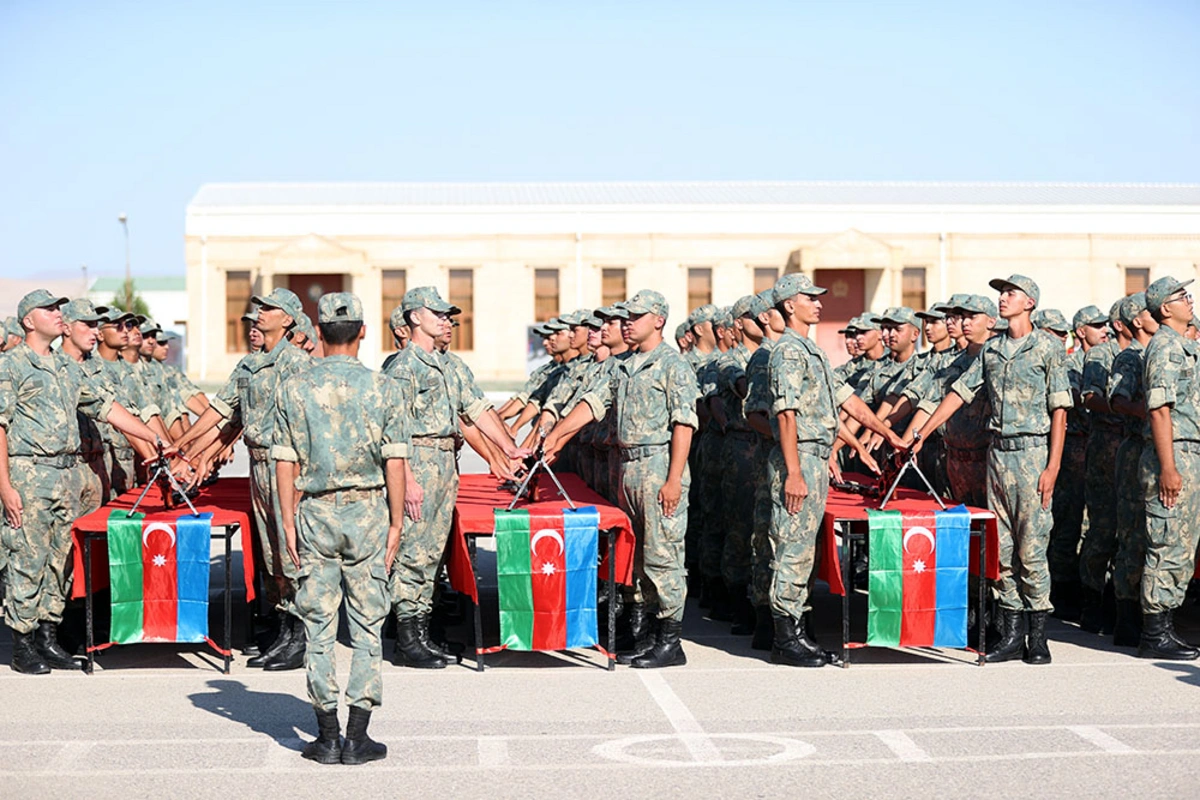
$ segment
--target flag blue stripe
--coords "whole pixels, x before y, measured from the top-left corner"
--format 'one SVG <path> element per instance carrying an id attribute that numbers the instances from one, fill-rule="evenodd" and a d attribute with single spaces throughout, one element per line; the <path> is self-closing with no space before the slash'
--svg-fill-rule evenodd
<path id="1" fill-rule="evenodd" d="M 177 601 L 177 629 L 176 640 L 182 642 L 202 642 L 208 637 L 208 600 L 212 513 L 196 515 L 184 515 L 179 518 L 176 525 Z"/>
<path id="2" fill-rule="evenodd" d="M 962 648 L 967 646 L 968 568 L 969 564 L 970 515 L 965 506 L 961 505 L 947 511 L 936 511 L 936 590 L 937 606 L 934 642 L 934 647 Z"/>
<path id="3" fill-rule="evenodd" d="M 598 641 L 598 624 L 596 607 L 598 558 L 599 514 L 594 505 L 573 510 L 563 509 L 565 547 L 566 585 L 567 648 L 580 648 L 594 646 Z"/>

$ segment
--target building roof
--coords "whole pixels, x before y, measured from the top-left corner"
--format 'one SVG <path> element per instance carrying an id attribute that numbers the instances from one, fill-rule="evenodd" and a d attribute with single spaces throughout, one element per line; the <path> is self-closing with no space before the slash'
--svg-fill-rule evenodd
<path id="1" fill-rule="evenodd" d="M 158 276 L 133 276 L 134 291 L 141 292 L 186 291 L 186 275 L 160 275 Z M 103 276 L 96 279 L 90 287 L 89 292 L 104 293 L 122 291 L 124 287 L 124 278 L 115 276 Z"/>
<path id="2" fill-rule="evenodd" d="M 1200 184 L 1130 183 L 992 183 L 939 182 L 807 182 L 717 181 L 705 182 L 407 183 L 223 183 L 202 185 L 189 206 L 195 209 L 231 207 L 428 206 L 667 206 L 734 205 L 813 206 L 845 205 L 866 206 L 947 206 L 964 205 L 1019 206 L 1200 206 Z"/>

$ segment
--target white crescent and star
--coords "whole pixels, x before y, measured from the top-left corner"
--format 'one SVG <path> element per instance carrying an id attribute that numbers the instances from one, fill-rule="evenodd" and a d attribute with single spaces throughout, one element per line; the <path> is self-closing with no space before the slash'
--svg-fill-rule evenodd
<path id="1" fill-rule="evenodd" d="M 557 542 L 559 547 L 560 555 L 565 553 L 565 545 L 562 534 L 553 529 L 542 529 L 537 532 L 531 540 L 530 547 L 531 554 L 537 554 L 537 547 L 540 540 L 544 538 L 549 538 Z M 557 566 L 551 561 L 544 561 L 539 570 L 542 575 L 554 575 L 557 571 Z"/>
<path id="2" fill-rule="evenodd" d="M 143 531 L 143 545 L 147 547 L 148 537 L 152 532 L 162 531 L 165 532 L 170 536 L 172 549 L 175 545 L 176 537 L 174 529 L 168 524 L 159 522 L 150 524 L 145 527 Z"/>
<path id="3" fill-rule="evenodd" d="M 914 526 L 907 531 L 904 535 L 902 545 L 905 552 L 908 553 L 910 540 L 914 537 L 925 537 L 929 542 L 930 548 L 930 552 L 933 552 L 936 546 L 934 537 L 931 531 L 927 528 L 919 526 Z"/>

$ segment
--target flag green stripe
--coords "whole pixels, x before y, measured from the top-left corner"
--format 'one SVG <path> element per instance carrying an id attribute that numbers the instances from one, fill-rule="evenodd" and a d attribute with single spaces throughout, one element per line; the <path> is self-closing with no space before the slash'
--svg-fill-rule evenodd
<path id="1" fill-rule="evenodd" d="M 110 640 L 119 643 L 129 643 L 141 641 L 143 637 L 143 593 L 142 514 L 136 514 L 131 517 L 124 511 L 113 511 L 108 519 L 108 544 L 112 610 Z"/>
<path id="2" fill-rule="evenodd" d="M 500 612 L 501 642 L 508 648 L 526 650 L 532 649 L 534 618 L 533 594 L 531 582 L 530 539 L 530 523 L 527 509 L 508 512 L 496 511 L 494 517 L 497 556 L 498 596 Z"/>
<path id="3" fill-rule="evenodd" d="M 899 646 L 903 603 L 903 555 L 901 551 L 902 535 L 902 517 L 900 511 L 870 511 L 869 516 L 868 552 L 869 556 L 868 631 L 867 644 L 875 646 Z"/>

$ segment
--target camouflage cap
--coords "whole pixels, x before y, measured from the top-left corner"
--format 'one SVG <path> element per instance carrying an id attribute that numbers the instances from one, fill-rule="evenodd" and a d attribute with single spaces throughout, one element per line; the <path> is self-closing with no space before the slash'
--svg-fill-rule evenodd
<path id="1" fill-rule="evenodd" d="M 588 309 L 578 309 L 569 313 L 560 315 L 559 319 L 565 323 L 572 327 L 586 325 L 586 321 L 588 317 L 592 316 L 592 312 Z"/>
<path id="2" fill-rule="evenodd" d="M 308 340 L 316 340 L 316 331 L 311 320 L 306 313 L 302 313 L 300 317 L 296 320 L 296 324 L 294 329 L 304 334 Z"/>
<path id="3" fill-rule="evenodd" d="M 604 320 L 602 319 L 594 313 L 592 313 L 583 320 L 582 324 L 587 326 L 588 328 L 598 330 L 604 325 Z"/>
<path id="4" fill-rule="evenodd" d="M 687 323 L 685 322 L 678 325 L 675 331 L 675 339 L 678 340 L 685 339 L 690 329 Z"/>
<path id="5" fill-rule="evenodd" d="M 996 318 L 991 329 L 996 333 L 1000 333 L 1008 330 L 1009 325 L 1008 320 L 1001 318 Z"/>
<path id="6" fill-rule="evenodd" d="M 1120 307 L 1123 297 L 1114 302 L 1110 308 L 1108 319 L 1109 324 L 1115 323 L 1120 320 Z"/>
<path id="7" fill-rule="evenodd" d="M 998 291 L 1003 291 L 1010 288 L 1015 288 L 1020 290 L 1033 299 L 1036 306 L 1040 300 L 1040 291 L 1038 285 L 1029 277 L 1018 274 L 1014 274 L 1005 279 L 1000 278 L 989 281 L 989 286 Z"/>
<path id="8" fill-rule="evenodd" d="M 157 338 L 157 343 L 164 344 L 174 341 L 179 341 L 183 338 L 179 334 L 168 330 L 163 330 L 161 334 Z"/>
<path id="9" fill-rule="evenodd" d="M 5 318 L 4 323 L 4 336 L 15 336 L 24 338 L 25 332 L 19 320 L 15 317 L 10 316 Z"/>
<path id="10" fill-rule="evenodd" d="M 1058 333 L 1065 334 L 1070 333 L 1073 329 L 1070 325 L 1061 311 L 1057 309 L 1052 308 L 1037 311 L 1030 319 L 1035 328 L 1052 331 Z"/>
<path id="11" fill-rule="evenodd" d="M 602 320 L 621 319 L 629 319 L 629 314 L 627 310 L 616 305 L 598 307 L 593 313 Z"/>
<path id="12" fill-rule="evenodd" d="M 62 307 L 63 320 L 67 323 L 81 322 L 90 323 L 100 321 L 100 315 L 91 301 L 86 298 L 77 298 L 69 302 Z"/>
<path id="13" fill-rule="evenodd" d="M 732 314 L 735 318 L 748 317 L 755 319 L 761 314 L 769 311 L 770 305 L 764 301 L 760 295 L 751 294 L 741 298 L 732 306 Z"/>
<path id="14" fill-rule="evenodd" d="M 21 321 L 32 311 L 39 308 L 56 308 L 69 302 L 69 298 L 54 295 L 44 289 L 37 289 L 24 296 L 18 304 L 16 320 Z"/>
<path id="15" fill-rule="evenodd" d="M 285 313 L 297 320 L 303 312 L 303 306 L 298 296 L 290 290 L 278 286 L 265 296 L 252 296 L 252 302 L 262 307 L 282 309 Z"/>
<path id="16" fill-rule="evenodd" d="M 1106 315 L 1095 305 L 1088 305 L 1078 310 L 1072 318 L 1072 329 L 1077 329 L 1086 325 L 1102 325 L 1108 323 L 1110 318 Z"/>
<path id="17" fill-rule="evenodd" d="M 558 318 L 552 318 L 541 325 L 550 333 L 552 333 L 569 330 L 570 326 Z"/>
<path id="18" fill-rule="evenodd" d="M 877 331 L 881 330 L 877 316 L 868 313 L 864 313 L 853 318 L 848 325 L 858 332 L 871 331 Z"/>
<path id="19" fill-rule="evenodd" d="M 96 306 L 96 310 L 100 317 L 99 322 L 102 325 L 113 324 L 128 319 L 136 319 L 135 315 L 115 307 L 101 306 Z"/>
<path id="20" fill-rule="evenodd" d="M 880 322 L 894 324 L 908 324 L 914 327 L 919 327 L 919 323 L 913 310 L 909 307 L 888 307 L 882 315 L 878 315 L 877 318 Z"/>
<path id="21" fill-rule="evenodd" d="M 943 303 L 936 303 L 931 305 L 928 309 L 921 311 L 915 311 L 914 314 L 917 318 L 928 321 L 931 320 L 944 320 L 946 316 L 946 309 Z"/>
<path id="22" fill-rule="evenodd" d="M 242 315 L 241 319 L 253 323 L 257 322 L 259 314 L 259 306 L 253 306 L 251 309 Z"/>
<path id="23" fill-rule="evenodd" d="M 1180 281 L 1170 276 L 1166 276 L 1155 281 L 1145 290 L 1147 307 L 1152 311 L 1158 311 L 1171 295 L 1191 284 L 1193 280 Z"/>
<path id="24" fill-rule="evenodd" d="M 407 325 L 404 308 L 401 305 L 394 308 L 391 312 L 389 318 L 389 326 L 393 329 Z"/>
<path id="25" fill-rule="evenodd" d="M 357 296 L 348 292 L 338 292 L 322 295 L 318 302 L 318 319 L 319 323 L 348 322 L 362 322 L 364 318 L 362 304 Z"/>
<path id="26" fill-rule="evenodd" d="M 448 313 L 453 313 L 456 307 L 442 299 L 436 288 L 432 286 L 422 286 L 408 290 L 403 297 L 401 307 L 404 312 L 422 309 L 428 309 L 435 312 Z"/>
<path id="27" fill-rule="evenodd" d="M 718 316 L 714 321 L 714 327 L 729 328 L 733 326 L 734 317 L 732 313 L 732 307 L 720 307 Z"/>
<path id="28" fill-rule="evenodd" d="M 535 334 L 544 338 L 549 336 L 551 332 L 545 327 L 544 323 L 539 323 L 530 327 L 530 331 Z"/>
<path id="29" fill-rule="evenodd" d="M 960 308 L 959 304 L 966 301 L 972 295 L 965 293 L 954 293 L 947 301 L 933 304 L 930 310 L 940 311 L 946 314 L 952 313 Z"/>
<path id="30" fill-rule="evenodd" d="M 648 313 L 666 318 L 669 313 L 669 306 L 664 296 L 655 291 L 642 289 L 633 296 L 619 305 L 633 315 L 638 315 Z"/>
<path id="31" fill-rule="evenodd" d="M 806 274 L 796 272 L 783 275 L 776 282 L 773 288 L 775 305 L 799 294 L 814 296 L 824 294 L 827 290 L 814 285 L 812 281 Z"/>
<path id="32" fill-rule="evenodd" d="M 1119 301 L 1118 300 L 1120 319 L 1127 327 L 1131 327 L 1133 319 L 1147 309 L 1145 292 L 1139 292 L 1128 296 Z"/>
<path id="33" fill-rule="evenodd" d="M 144 337 L 154 335 L 161 331 L 161 327 L 151 317 L 146 317 L 139 325 L 139 330 Z"/>
<path id="34" fill-rule="evenodd" d="M 688 322 L 691 327 L 708 322 L 714 322 L 720 311 L 718 307 L 712 304 L 706 304 L 693 309 L 688 318 Z"/>
<path id="35" fill-rule="evenodd" d="M 774 295 L 774 288 L 769 288 L 760 292 L 756 295 L 766 307 L 767 310 L 774 308 L 775 304 Z"/>
<path id="36" fill-rule="evenodd" d="M 995 302 L 983 295 L 962 294 L 953 296 L 954 310 L 975 314 L 981 313 L 994 318 L 998 316 L 998 311 Z"/>

